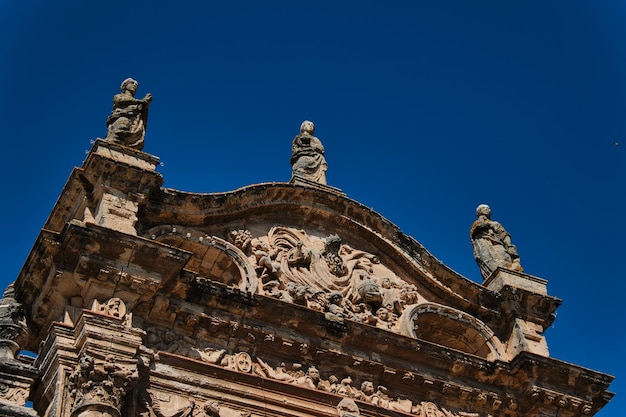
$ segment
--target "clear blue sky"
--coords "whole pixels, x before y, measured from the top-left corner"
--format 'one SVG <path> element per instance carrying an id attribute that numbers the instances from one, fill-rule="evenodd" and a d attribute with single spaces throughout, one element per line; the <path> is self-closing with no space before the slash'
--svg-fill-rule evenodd
<path id="1" fill-rule="evenodd" d="M 145 151 L 161 157 L 166 187 L 195 192 L 227 191 L 254 183 L 290 180 L 290 143 L 304 118 L 316 122 L 316 134 L 326 147 L 329 185 L 340 188 L 351 198 L 370 206 L 422 243 L 435 256 L 469 279 L 481 281 L 468 236 L 478 203 L 490 204 L 493 217 L 511 233 L 527 273 L 547 279 L 549 293 L 564 300 L 554 324 L 545 334 L 553 357 L 617 376 L 611 388 L 617 395 L 598 417 L 622 416 L 626 408 L 625 297 L 626 167 L 626 4 L 623 0 L 565 1 L 358 1 L 275 2 L 145 1 L 121 2 L 0 0 L 0 114 L 3 242 L 1 287 L 14 280 L 73 167 L 81 164 L 92 139 L 106 135 L 105 122 L 122 79 L 132 77 L 139 81 L 138 96 L 153 93 Z"/>

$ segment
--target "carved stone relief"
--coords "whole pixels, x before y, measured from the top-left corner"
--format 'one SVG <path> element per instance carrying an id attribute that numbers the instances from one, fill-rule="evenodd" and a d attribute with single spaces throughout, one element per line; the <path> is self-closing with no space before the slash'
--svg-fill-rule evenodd
<path id="1" fill-rule="evenodd" d="M 239 411 L 226 406 L 222 405 L 217 401 L 213 400 L 209 400 L 204 403 L 202 409 L 206 417 L 248 417 L 252 414 L 245 412 Z"/>
<path id="2" fill-rule="evenodd" d="M 21 407 L 25 406 L 29 393 L 27 389 L 22 388 L 18 387 L 12 387 L 4 383 L 0 383 L 0 401 L 5 402 Z"/>
<path id="3" fill-rule="evenodd" d="M 230 353 L 223 349 L 213 348 L 204 342 L 198 342 L 188 336 L 176 336 L 170 329 L 160 332 L 150 328 L 144 342 L 154 353 L 154 357 L 158 360 L 158 350 L 199 360 L 235 371 L 302 387 L 331 393 L 391 410 L 414 414 L 421 417 L 458 417 L 475 414 L 455 414 L 443 408 L 439 409 L 434 403 L 426 403 L 399 396 L 382 385 L 377 385 L 371 380 L 364 380 L 359 385 L 354 382 L 351 376 L 339 376 L 332 374 L 324 377 L 316 365 L 304 365 L 300 363 L 281 363 L 274 365 L 259 357 L 252 357 L 248 352 L 236 352 Z M 413 375 L 408 372 L 404 379 L 413 379 Z M 300 346 L 300 350 L 307 349 L 307 346 Z M 232 414 L 224 413 L 223 417 L 228 417 Z"/>
<path id="4" fill-rule="evenodd" d="M 111 355 L 99 364 L 92 356 L 84 354 L 80 358 L 78 364 L 68 376 L 68 385 L 72 399 L 72 417 L 89 417 L 107 415 L 115 417 L 120 415 L 123 396 L 131 389 L 133 384 L 138 378 L 136 367 L 118 366 Z"/>
<path id="5" fill-rule="evenodd" d="M 417 303 L 421 299 L 415 286 L 402 280 L 392 271 L 381 263 L 376 255 L 353 248 L 343 243 L 338 235 L 331 235 L 325 238 L 307 235 L 306 231 L 280 226 L 269 229 L 268 235 L 245 240 L 250 241 L 249 260 L 254 266 L 260 280 L 259 293 L 292 303 L 299 304 L 326 314 L 329 320 L 340 320 L 347 319 L 370 324 L 389 330 L 394 330 L 398 319 L 406 305 Z M 243 231 L 238 231 L 237 236 L 241 236 Z"/>
<path id="6" fill-rule="evenodd" d="M 169 394 L 166 396 L 162 395 L 159 399 L 159 393 L 155 393 L 150 390 L 146 390 L 142 392 L 140 408 L 143 410 L 139 412 L 139 417 L 248 417 L 252 414 L 248 412 L 240 411 L 224 405 L 221 402 L 214 399 L 209 399 L 203 402 L 199 398 L 187 397 L 183 397 Z"/>
<path id="7" fill-rule="evenodd" d="M 94 300 L 92 310 L 111 317 L 122 320 L 122 322 L 126 324 L 130 324 L 130 313 L 127 313 L 126 305 L 122 299 L 114 297 L 101 304 L 98 300 Z"/>

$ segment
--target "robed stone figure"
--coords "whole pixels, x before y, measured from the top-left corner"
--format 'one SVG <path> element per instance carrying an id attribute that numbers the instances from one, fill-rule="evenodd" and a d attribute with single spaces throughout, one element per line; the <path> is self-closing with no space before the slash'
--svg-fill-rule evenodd
<path id="1" fill-rule="evenodd" d="M 301 125 L 300 130 L 300 134 L 296 135 L 292 142 L 292 153 L 291 157 L 292 171 L 292 176 L 296 176 L 325 185 L 327 184 L 326 178 L 327 164 L 324 155 L 324 148 L 320 140 L 313 135 L 315 127 L 311 121 L 306 120 Z"/>
<path id="2" fill-rule="evenodd" d="M 470 235 L 474 256 L 479 267 L 484 280 L 490 277 L 497 267 L 518 271 L 523 271 L 516 246 L 511 243 L 511 237 L 501 224 L 490 219 L 491 211 L 490 207 L 485 204 L 480 204 L 476 210 L 477 220 L 471 225 Z"/>
<path id="3" fill-rule="evenodd" d="M 149 92 L 143 99 L 138 99 L 134 97 L 138 87 L 138 82 L 131 78 L 128 78 L 121 83 L 121 93 L 114 96 L 113 101 L 113 109 L 111 114 L 107 120 L 108 131 L 106 140 L 117 143 L 139 150 L 143 149 L 148 117 L 148 109 L 153 97 Z"/>

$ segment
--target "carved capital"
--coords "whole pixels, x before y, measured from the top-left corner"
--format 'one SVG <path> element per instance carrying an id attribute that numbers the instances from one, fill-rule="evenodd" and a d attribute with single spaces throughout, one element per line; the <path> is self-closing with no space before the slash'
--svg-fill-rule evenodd
<path id="1" fill-rule="evenodd" d="M 97 365 L 94 358 L 88 355 L 83 355 L 80 359 L 78 364 L 68 377 L 68 385 L 73 402 L 71 417 L 83 417 L 92 416 L 94 412 L 105 413 L 114 417 L 119 417 L 123 397 L 132 387 L 138 376 L 136 367 L 120 366 L 115 363 L 114 358 L 109 356 L 101 363 Z"/>
<path id="2" fill-rule="evenodd" d="M 23 307 L 14 297 L 14 291 L 12 283 L 6 289 L 0 302 L 0 358 L 9 359 L 14 359 L 16 354 L 20 348 L 20 342 L 22 338 L 26 336 L 27 329 Z"/>

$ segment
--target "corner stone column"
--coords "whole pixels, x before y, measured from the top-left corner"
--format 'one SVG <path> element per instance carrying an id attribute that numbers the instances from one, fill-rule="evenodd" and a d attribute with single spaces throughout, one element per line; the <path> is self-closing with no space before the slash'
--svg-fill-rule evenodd
<path id="1" fill-rule="evenodd" d="M 132 317 L 126 315 L 119 317 L 107 311 L 82 310 L 74 322 L 67 315 L 64 323 L 54 323 L 36 364 L 40 369 L 42 379 L 37 396 L 33 401 L 42 404 L 41 414 L 52 417 L 121 417 L 125 399 L 128 393 L 134 389 L 138 380 L 138 367 L 137 354 L 141 344 L 142 330 L 132 327 Z M 56 386 L 62 389 L 49 388 Z"/>
<path id="2" fill-rule="evenodd" d="M 36 416 L 35 411 L 26 407 L 26 402 L 30 394 L 30 390 L 37 374 L 36 369 L 30 366 L 28 358 L 18 356 L 22 339 L 26 336 L 27 330 L 24 313 L 22 306 L 15 298 L 14 290 L 12 284 L 7 287 L 0 302 L 0 415 L 4 417 Z"/>

